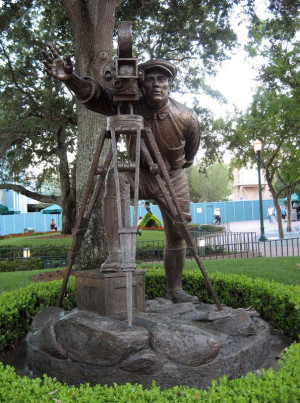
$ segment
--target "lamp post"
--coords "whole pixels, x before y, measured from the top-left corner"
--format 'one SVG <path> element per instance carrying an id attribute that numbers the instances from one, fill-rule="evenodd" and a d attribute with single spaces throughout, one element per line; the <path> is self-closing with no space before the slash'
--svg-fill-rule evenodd
<path id="1" fill-rule="evenodd" d="M 254 149 L 254 151 L 257 157 L 258 177 L 259 196 L 260 216 L 260 229 L 261 233 L 260 236 L 259 241 L 266 241 L 267 239 L 264 233 L 263 212 L 262 198 L 261 179 L 260 169 L 261 165 L 261 154 L 262 144 L 260 140 L 256 140 L 253 145 Z"/>

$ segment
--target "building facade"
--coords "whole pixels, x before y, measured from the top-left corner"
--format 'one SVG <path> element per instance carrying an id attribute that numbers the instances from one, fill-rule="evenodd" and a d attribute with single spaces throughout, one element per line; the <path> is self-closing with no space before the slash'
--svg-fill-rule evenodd
<path id="1" fill-rule="evenodd" d="M 234 201 L 241 200 L 259 200 L 258 177 L 258 172 L 256 167 L 251 168 L 243 168 L 239 170 L 235 169 L 233 173 L 234 181 L 233 188 L 233 192 L 231 196 L 230 195 L 230 200 Z M 262 172 L 261 174 L 262 194 L 262 200 L 272 199 L 272 196 L 265 178 Z"/>

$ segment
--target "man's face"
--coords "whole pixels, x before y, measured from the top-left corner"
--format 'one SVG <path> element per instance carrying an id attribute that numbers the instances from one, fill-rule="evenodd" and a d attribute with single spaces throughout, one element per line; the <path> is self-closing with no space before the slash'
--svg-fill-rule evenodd
<path id="1" fill-rule="evenodd" d="M 156 106 L 161 106 L 167 103 L 170 90 L 170 84 L 169 79 L 162 71 L 158 70 L 152 70 L 145 74 L 145 76 L 142 87 L 142 91 L 145 98 L 146 102 L 153 106 L 158 105 Z"/>

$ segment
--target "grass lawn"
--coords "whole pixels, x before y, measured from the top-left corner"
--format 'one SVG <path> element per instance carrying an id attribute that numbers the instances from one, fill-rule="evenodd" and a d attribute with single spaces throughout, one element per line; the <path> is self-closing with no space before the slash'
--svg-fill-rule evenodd
<path id="1" fill-rule="evenodd" d="M 256 258 L 228 260 L 216 260 L 204 261 L 205 268 L 208 273 L 218 271 L 229 273 L 242 274 L 252 278 L 262 278 L 278 282 L 289 285 L 296 285 L 300 286 L 300 257 L 275 257 L 273 258 Z M 4 291 L 9 291 L 18 288 L 24 287 L 30 284 L 35 274 L 54 271 L 59 269 L 50 269 L 15 272 L 0 273 L 0 293 Z M 187 261 L 185 265 L 185 269 L 196 270 L 200 270 L 194 261 Z M 144 268 L 163 267 L 163 264 L 144 264 L 139 267 Z"/>
<path id="2" fill-rule="evenodd" d="M 0 294 L 5 291 L 12 291 L 12 290 L 25 287 L 31 283 L 34 276 L 39 273 L 52 272 L 60 269 L 56 268 L 55 269 L 33 270 L 29 271 L 11 272 L 0 273 Z"/>
<path id="3" fill-rule="evenodd" d="M 13 247 L 17 248 L 30 247 L 36 247 L 43 246 L 45 247 L 50 246 L 71 246 L 72 242 L 72 237 L 59 238 L 56 236 L 61 234 L 60 233 L 56 233 L 48 234 L 50 233 L 42 235 L 22 236 L 3 239 L 0 240 L 0 247 Z"/>
<path id="4" fill-rule="evenodd" d="M 152 230 L 143 230 L 141 236 L 137 236 L 137 242 L 144 241 L 155 241 L 160 240 L 164 241 L 165 239 L 165 233 L 164 231 Z"/>
<path id="5" fill-rule="evenodd" d="M 203 261 L 205 268 L 208 273 L 217 271 L 229 273 L 242 274 L 252 278 L 262 278 L 290 285 L 300 285 L 300 257 L 284 257 L 264 258 L 258 257 L 256 258 L 243 258 L 228 260 L 230 259 L 218 260 L 207 260 Z M 185 269 L 200 270 L 194 261 L 187 261 L 185 265 Z M 149 265 L 145 264 L 140 267 L 148 268 L 159 267 L 163 267 L 162 264 Z"/>
<path id="6" fill-rule="evenodd" d="M 0 239 L 0 247 L 12 247 L 19 248 L 30 247 L 34 247 L 45 246 L 43 247 L 52 246 L 67 246 L 71 247 L 72 241 L 72 237 L 58 238 L 59 233 L 54 233 L 52 234 L 38 235 L 14 237 L 12 238 Z M 137 236 L 137 241 L 150 241 L 165 240 L 165 235 L 164 231 L 148 230 L 143 230 L 141 236 Z"/>

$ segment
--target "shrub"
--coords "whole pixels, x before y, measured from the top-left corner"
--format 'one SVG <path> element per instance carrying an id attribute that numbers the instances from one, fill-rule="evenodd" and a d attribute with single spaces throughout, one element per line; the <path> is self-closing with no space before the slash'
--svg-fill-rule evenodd
<path id="1" fill-rule="evenodd" d="M 289 286 L 261 279 L 252 279 L 245 276 L 216 272 L 209 275 L 211 281 L 221 303 L 234 307 L 248 307 L 252 305 L 266 321 L 272 321 L 291 337 L 297 338 L 300 333 L 300 287 L 294 286 Z M 11 346 L 21 339 L 28 329 L 34 315 L 41 309 L 47 306 L 56 304 L 62 281 L 54 281 L 49 283 L 32 284 L 25 288 L 9 292 L 5 292 L 0 295 L 0 351 Z M 212 303 L 213 301 L 200 272 L 187 270 L 183 274 L 183 286 L 186 291 L 199 297 L 203 302 Z M 146 272 L 146 293 L 149 299 L 165 296 L 166 291 L 165 275 L 163 269 L 151 269 Z M 64 302 L 64 307 L 71 310 L 75 305 L 75 279 L 71 277 L 68 287 L 68 297 Z"/>
<path id="2" fill-rule="evenodd" d="M 38 311 L 47 306 L 55 305 L 61 288 L 61 281 L 55 281 L 51 282 L 32 284 L 24 288 L 9 292 L 3 292 L 0 296 L 0 351 L 15 344 L 22 338 L 29 328 L 31 321 Z M 75 281 L 71 276 L 67 289 L 68 297 L 64 302 L 64 309 L 72 309 L 75 305 Z"/>
<path id="3" fill-rule="evenodd" d="M 120 403 L 143 402 L 161 403 L 174 402 L 202 402 L 213 403 L 217 402 L 228 403 L 238 402 L 243 403 L 255 402 L 274 403 L 288 403 L 299 402 L 300 398 L 300 345 L 292 344 L 284 355 L 284 361 L 280 361 L 280 368 L 276 372 L 271 368 L 267 370 L 262 370 L 260 377 L 252 372 L 241 378 L 229 381 L 225 376 L 218 381 L 213 381 L 210 387 L 206 390 L 201 390 L 184 386 L 178 386 L 161 391 L 153 381 L 152 388 L 144 390 L 142 386 L 135 384 L 115 385 L 110 387 L 98 385 L 91 387 L 88 383 L 79 387 L 68 386 L 48 377 L 32 379 L 26 377 L 22 378 L 16 375 L 13 368 L 9 366 L 5 368 L 0 362 L 0 401 L 15 402 L 62 402 L 66 403 L 76 401 L 93 403 L 94 402 L 116 402 Z"/>
<path id="4" fill-rule="evenodd" d="M 69 247 L 67 246 L 40 246 L 36 247 L 28 246 L 30 250 L 30 257 L 57 257 L 59 256 L 66 257 L 68 253 Z M 9 245 L 4 246 L 0 246 L 0 258 L 5 259 L 10 259 L 23 258 L 24 247 L 19 248 Z"/>
<path id="5" fill-rule="evenodd" d="M 182 386 L 161 390 L 154 383 L 150 389 L 144 390 L 141 385 L 133 385 L 129 384 L 109 387 L 97 385 L 91 388 L 88 384 L 77 387 L 64 385 L 46 376 L 42 379 L 34 379 L 22 378 L 16 375 L 12 367 L 4 368 L 0 362 L 0 401 L 36 401 L 51 402 L 56 401 L 71 402 L 75 401 L 90 402 L 106 401 L 129 402 L 143 401 L 152 402 L 192 402 L 196 401 L 215 402 L 279 402 L 295 402 L 300 401 L 300 345 L 295 343 L 291 345 L 285 354 L 279 370 L 275 372 L 272 368 L 262 371 L 261 376 L 251 373 L 244 377 L 229 381 L 224 376 L 219 382 L 213 381 L 211 387 L 205 391 Z M 290 336 L 297 337 L 299 333 L 299 311 L 300 304 L 299 287 L 288 286 L 259 279 L 253 280 L 245 276 L 220 273 L 212 273 L 209 277 L 222 303 L 235 307 L 246 307 L 250 305 L 257 309 L 266 320 L 271 320 L 285 330 Z M 34 315 L 45 306 L 55 304 L 60 290 L 61 281 L 55 281 L 50 283 L 33 284 L 23 289 L 1 294 L 0 299 L 0 350 L 16 343 L 26 332 Z M 183 286 L 189 292 L 197 294 L 204 302 L 212 302 L 200 273 L 186 270 L 183 276 Z M 153 269 L 146 272 L 146 291 L 150 299 L 156 296 L 164 296 L 166 290 L 164 270 L 160 269 Z M 75 280 L 71 278 L 68 287 L 68 295 L 64 302 L 64 309 L 72 309 L 75 304 Z"/>
<path id="6" fill-rule="evenodd" d="M 10 260 L 6 259 L 0 261 L 0 272 L 11 272 L 18 271 L 35 270 L 39 270 L 43 268 L 43 263 L 41 259 L 33 258 L 30 258 L 26 259 L 20 259 Z"/>
<path id="7" fill-rule="evenodd" d="M 297 338 L 300 333 L 300 286 L 289 286 L 259 278 L 254 280 L 246 276 L 217 272 L 215 273 L 210 273 L 209 277 L 221 303 L 235 308 L 240 307 L 248 308 L 251 304 L 260 314 L 263 319 L 276 323 L 284 332 L 292 337 Z M 206 286 L 200 271 L 185 270 L 182 277 L 183 287 L 187 292 L 198 296 L 201 301 L 209 303 L 213 303 L 212 298 Z M 146 275 L 146 290 L 148 298 L 151 299 L 157 296 L 163 297 L 166 292 L 166 287 L 164 270 L 160 268 L 147 270 Z"/>
<path id="8" fill-rule="evenodd" d="M 148 227 L 161 228 L 161 223 L 159 219 L 151 212 L 147 212 L 139 224 L 140 227 L 145 228 L 143 227 Z"/>
<path id="9" fill-rule="evenodd" d="M 197 230 L 203 232 L 221 232 L 225 230 L 225 228 L 221 226 L 217 226 L 210 224 L 202 224 L 198 226 Z"/>

